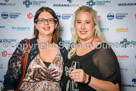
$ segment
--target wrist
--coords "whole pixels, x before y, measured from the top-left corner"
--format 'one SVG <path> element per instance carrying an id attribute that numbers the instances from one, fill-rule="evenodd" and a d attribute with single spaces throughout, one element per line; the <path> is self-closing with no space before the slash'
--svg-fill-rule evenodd
<path id="1" fill-rule="evenodd" d="M 91 79 L 91 75 L 87 75 L 87 81 L 86 79 L 85 84 L 89 85 L 88 84 L 90 83 Z"/>

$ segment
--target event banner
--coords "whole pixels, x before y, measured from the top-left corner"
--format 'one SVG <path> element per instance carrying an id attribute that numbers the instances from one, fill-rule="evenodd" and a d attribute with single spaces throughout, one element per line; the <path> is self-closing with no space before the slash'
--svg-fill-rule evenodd
<path id="1" fill-rule="evenodd" d="M 37 10 L 41 7 L 48 7 L 52 8 L 55 12 L 59 20 L 60 24 L 60 37 L 66 45 L 65 47 L 68 49 L 72 38 L 74 13 L 76 9 L 83 5 L 89 6 L 94 8 L 97 12 L 97 16 L 99 23 L 100 29 L 106 41 L 113 49 L 117 57 L 118 61 L 120 65 L 121 78 L 122 82 L 121 83 L 121 87 L 122 91 L 136 91 L 136 37 L 134 37 L 136 34 L 136 0 L 0 0 L 0 88 L 3 87 L 4 78 L 7 70 L 9 58 L 10 58 L 18 45 L 20 41 L 26 38 L 30 39 L 33 38 L 34 28 L 34 16 Z"/>

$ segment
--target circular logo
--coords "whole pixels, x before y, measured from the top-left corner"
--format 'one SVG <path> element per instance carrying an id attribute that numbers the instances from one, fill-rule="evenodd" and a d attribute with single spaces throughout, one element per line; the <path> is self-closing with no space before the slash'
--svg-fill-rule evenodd
<path id="1" fill-rule="evenodd" d="M 7 19 L 8 17 L 8 13 L 6 12 L 2 12 L 1 16 L 3 19 Z"/>
<path id="2" fill-rule="evenodd" d="M 114 14 L 112 13 L 108 13 L 107 18 L 107 19 L 112 20 L 114 19 Z"/>
<path id="3" fill-rule="evenodd" d="M 5 0 L 5 2 L 8 2 L 10 0 Z"/>
<path id="4" fill-rule="evenodd" d="M 61 17 L 61 16 L 58 12 L 56 15 L 58 18 L 59 20 Z"/>

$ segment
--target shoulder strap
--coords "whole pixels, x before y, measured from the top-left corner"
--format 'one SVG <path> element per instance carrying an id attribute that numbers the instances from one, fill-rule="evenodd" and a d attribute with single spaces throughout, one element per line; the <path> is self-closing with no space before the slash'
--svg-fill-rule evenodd
<path id="1" fill-rule="evenodd" d="M 21 78 L 16 90 L 17 91 L 19 91 L 19 89 L 22 84 L 25 74 L 27 63 L 30 49 L 30 40 L 26 39 L 23 39 L 26 41 L 25 54 L 24 60 L 23 63 L 23 70 Z"/>

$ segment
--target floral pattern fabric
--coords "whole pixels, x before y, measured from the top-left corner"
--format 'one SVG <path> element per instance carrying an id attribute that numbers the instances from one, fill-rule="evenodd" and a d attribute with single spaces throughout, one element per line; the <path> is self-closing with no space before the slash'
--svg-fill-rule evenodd
<path id="1" fill-rule="evenodd" d="M 39 54 L 33 59 L 29 66 L 26 74 L 22 84 L 20 88 L 21 90 L 26 91 L 61 91 L 60 85 L 60 81 L 63 71 L 63 59 L 60 52 L 58 52 L 56 56 L 50 65 L 47 67 L 41 59 L 39 55 Z"/>

